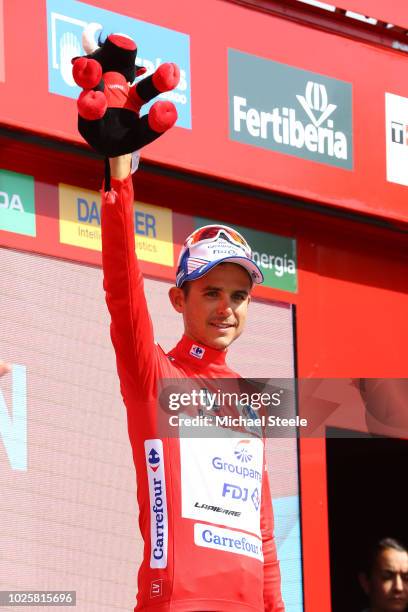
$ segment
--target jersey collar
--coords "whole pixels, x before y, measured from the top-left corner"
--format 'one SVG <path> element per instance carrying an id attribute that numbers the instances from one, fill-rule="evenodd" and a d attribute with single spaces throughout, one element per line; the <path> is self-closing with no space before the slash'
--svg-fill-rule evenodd
<path id="1" fill-rule="evenodd" d="M 184 334 L 179 342 L 170 354 L 178 360 L 190 363 L 194 367 L 198 367 L 198 368 L 212 364 L 221 365 L 225 365 L 227 350 L 219 350 L 208 347 L 200 343 L 195 342 Z"/>

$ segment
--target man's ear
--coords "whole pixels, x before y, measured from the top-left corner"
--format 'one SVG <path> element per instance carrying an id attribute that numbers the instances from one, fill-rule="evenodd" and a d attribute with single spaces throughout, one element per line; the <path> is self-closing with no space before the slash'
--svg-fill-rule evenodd
<path id="1" fill-rule="evenodd" d="M 364 591 L 366 595 L 369 595 L 370 591 L 370 584 L 366 574 L 363 572 L 358 573 L 358 578 L 360 585 Z"/>
<path id="2" fill-rule="evenodd" d="M 174 286 L 169 289 L 169 298 L 174 309 L 179 313 L 183 313 L 184 309 L 185 299 L 184 293 L 182 289 Z"/>

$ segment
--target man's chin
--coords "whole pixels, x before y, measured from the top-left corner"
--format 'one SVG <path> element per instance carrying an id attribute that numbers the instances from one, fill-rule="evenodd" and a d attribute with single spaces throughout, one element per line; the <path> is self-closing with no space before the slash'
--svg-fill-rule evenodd
<path id="1" fill-rule="evenodd" d="M 225 341 L 226 340 L 222 340 L 218 341 L 215 341 L 211 343 L 211 348 L 218 350 L 223 350 L 227 349 L 230 343 Z"/>
<path id="2" fill-rule="evenodd" d="M 208 347 L 218 350 L 224 350 L 228 348 L 231 344 L 240 334 L 237 334 L 236 328 L 231 328 L 227 330 L 222 330 L 222 331 L 214 329 L 214 327 L 210 327 L 206 338 L 204 342 Z"/>
<path id="3" fill-rule="evenodd" d="M 217 350 L 224 350 L 228 348 L 233 341 L 233 338 L 226 336 L 219 336 L 221 337 L 213 338 L 211 341 L 211 345 L 210 343 L 211 348 L 213 348 Z"/>

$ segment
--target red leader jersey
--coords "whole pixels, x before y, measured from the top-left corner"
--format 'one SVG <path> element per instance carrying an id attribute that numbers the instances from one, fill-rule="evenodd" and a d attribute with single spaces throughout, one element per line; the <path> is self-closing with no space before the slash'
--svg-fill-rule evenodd
<path id="1" fill-rule="evenodd" d="M 128 429 L 137 476 L 137 496 L 140 510 L 139 523 L 144 542 L 144 553 L 138 576 L 138 590 L 136 610 L 191 612 L 245 612 L 254 611 L 283 612 L 284 608 L 280 588 L 280 573 L 273 533 L 273 516 L 262 439 L 239 438 L 159 438 L 157 422 L 157 382 L 161 379 L 194 378 L 239 378 L 225 363 L 226 352 L 199 345 L 185 336 L 167 356 L 155 342 L 144 293 L 142 277 L 135 254 L 133 214 L 133 184 L 130 176 L 124 181 L 112 179 L 111 183 L 116 195 L 113 202 L 102 201 L 102 242 L 104 286 L 108 308 L 111 315 L 111 337 L 115 349 L 122 396 L 127 409 Z"/>

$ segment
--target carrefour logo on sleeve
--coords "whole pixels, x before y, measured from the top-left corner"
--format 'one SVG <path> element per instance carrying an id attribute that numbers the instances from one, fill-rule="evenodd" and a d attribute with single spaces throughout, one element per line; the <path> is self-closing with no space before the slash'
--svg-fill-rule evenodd
<path id="1" fill-rule="evenodd" d="M 47 0 L 48 58 L 49 92 L 77 99 L 81 91 L 73 81 L 71 59 L 76 56 L 85 54 L 81 41 L 82 32 L 85 26 L 92 24 L 96 41 L 101 33 L 102 40 L 112 32 L 120 32 L 133 38 L 138 46 L 137 63 L 147 68 L 147 72 L 142 78 L 154 71 L 160 64 L 168 61 L 177 63 L 180 68 L 180 82 L 175 90 L 163 94 L 142 108 L 143 115 L 158 98 L 170 100 L 176 105 L 178 114 L 177 126 L 191 129 L 190 53 L 190 40 L 189 35 L 113 12 L 72 0 Z"/>
<path id="2" fill-rule="evenodd" d="M 34 177 L 4 170 L 0 170 L 0 229 L 11 232 L 32 236 L 36 236 L 35 198 L 34 191 Z"/>
<path id="3" fill-rule="evenodd" d="M 163 448 L 163 442 L 159 439 L 151 439 L 144 442 L 149 491 L 150 509 L 151 556 L 150 563 L 150 568 L 163 568 L 167 567 L 168 540 L 168 525 L 167 502 L 165 476 Z"/>
<path id="4" fill-rule="evenodd" d="M 232 140 L 291 155 L 347 169 L 353 169 L 352 116 L 352 87 L 350 83 L 229 49 L 229 135 Z"/>

